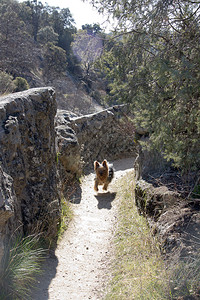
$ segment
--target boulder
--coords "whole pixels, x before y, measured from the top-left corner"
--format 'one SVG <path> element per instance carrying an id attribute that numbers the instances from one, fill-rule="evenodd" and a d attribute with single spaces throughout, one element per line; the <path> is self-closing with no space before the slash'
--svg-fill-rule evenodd
<path id="1" fill-rule="evenodd" d="M 170 207 L 175 205 L 180 197 L 180 196 L 177 192 L 171 191 L 165 186 L 155 187 L 151 184 L 141 179 L 137 181 L 136 185 L 135 194 L 135 198 L 136 204 L 140 212 L 141 213 L 148 217 L 151 217 L 156 221 L 159 217 L 165 211 Z"/>

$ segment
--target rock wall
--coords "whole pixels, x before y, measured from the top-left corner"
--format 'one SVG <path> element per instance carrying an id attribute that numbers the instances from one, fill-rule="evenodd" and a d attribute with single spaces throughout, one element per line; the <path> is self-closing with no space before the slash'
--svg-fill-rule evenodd
<path id="1" fill-rule="evenodd" d="M 0 195 L 0 259 L 3 251 L 3 242 L 6 236 L 13 232 L 17 229 L 23 233 L 28 232 L 34 229 L 41 230 L 47 229 L 51 231 L 51 235 L 55 237 L 59 211 L 59 200 L 57 188 L 56 166 L 55 161 L 56 156 L 54 119 L 56 111 L 55 91 L 51 88 L 38 88 L 19 93 L 12 94 L 0 98 L 0 184 L 1 188 Z"/>
<path id="2" fill-rule="evenodd" d="M 138 146 L 134 139 L 135 135 L 135 131 L 129 132 L 125 130 L 123 117 L 127 117 L 128 110 L 126 105 L 120 105 L 92 114 L 86 115 L 79 117 L 67 111 L 58 111 L 56 119 L 56 125 L 58 140 L 58 152 L 59 150 L 61 161 L 63 154 L 65 157 L 65 149 L 75 145 L 76 144 L 82 160 L 82 165 L 84 170 L 92 169 L 94 160 L 102 161 L 104 158 L 111 160 L 126 156 L 136 155 L 136 151 Z"/>
<path id="3" fill-rule="evenodd" d="M 82 172 L 86 173 L 89 171 L 93 170 L 93 164 L 95 160 L 102 161 L 106 158 L 109 161 L 127 156 L 136 156 L 138 152 L 139 147 L 135 139 L 135 132 L 133 129 L 129 130 L 125 130 L 126 126 L 128 110 L 127 106 L 123 105 L 119 105 L 96 113 L 78 117 L 70 112 L 62 110 L 58 110 L 56 118 L 57 142 L 58 161 L 59 166 L 60 182 L 62 182 L 63 191 L 67 188 L 67 183 L 73 175 L 78 177 Z"/>
<path id="4" fill-rule="evenodd" d="M 147 182 L 142 179 L 141 179 L 137 181 L 136 185 L 135 194 L 135 198 L 136 204 L 140 212 L 141 213 L 148 217 L 152 218 L 155 222 L 159 219 L 160 215 L 162 214 L 171 207 L 177 204 L 177 202 L 180 197 L 178 193 L 173 191 L 171 191 L 165 186 L 155 187 L 151 184 Z"/>
<path id="5" fill-rule="evenodd" d="M 129 111 L 127 105 L 118 105 L 110 108 L 97 113 L 88 115 L 81 117 L 76 117 L 71 119 L 71 125 L 75 132 L 81 149 L 81 156 L 84 162 L 84 169 L 87 170 L 93 168 L 93 164 L 94 160 L 102 161 L 103 159 L 112 160 L 120 158 L 126 156 L 130 156 L 135 155 L 137 144 L 134 139 L 135 135 L 135 131 L 130 132 L 125 129 L 123 116 L 125 119 Z"/>

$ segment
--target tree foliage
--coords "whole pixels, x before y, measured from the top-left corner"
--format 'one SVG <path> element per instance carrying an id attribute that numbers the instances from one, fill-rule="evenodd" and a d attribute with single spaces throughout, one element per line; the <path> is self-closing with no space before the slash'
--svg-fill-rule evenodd
<path id="1" fill-rule="evenodd" d="M 57 76 L 62 75 L 63 70 L 66 70 L 67 66 L 66 61 L 70 61 L 73 55 L 71 49 L 71 44 L 73 40 L 73 35 L 76 31 L 73 18 L 68 8 L 62 9 L 48 6 L 46 3 L 45 7 L 39 0 L 30 0 L 19 3 L 17 0 L 0 0 L 0 71 L 10 74 L 15 77 L 29 77 L 31 72 L 40 68 L 46 79 L 47 74 L 50 74 L 53 79 L 53 74 Z M 50 69 L 47 72 L 47 65 Z M 59 56 L 60 61 L 56 60 Z M 50 43 L 54 45 L 49 47 Z M 57 68 L 54 64 L 58 64 Z M 53 63 L 53 58 L 56 61 Z M 61 68 L 61 62 L 63 65 Z"/>
<path id="2" fill-rule="evenodd" d="M 109 80 L 110 100 L 114 102 L 126 102 L 131 103 L 137 125 L 144 127 L 149 131 L 152 145 L 162 151 L 168 160 L 173 160 L 175 166 L 187 173 L 191 171 L 198 171 L 200 167 L 200 87 L 199 79 L 200 73 L 200 53 L 199 49 L 200 27 L 199 21 L 200 1 L 180 0 L 171 1 L 151 0 L 140 1 L 136 0 L 112 1 L 98 0 L 101 10 L 108 10 L 118 22 L 118 28 L 108 42 L 104 57 L 101 62 Z"/>
<path id="3" fill-rule="evenodd" d="M 16 77 L 14 81 L 13 79 L 13 82 L 15 86 L 15 90 L 13 91 L 18 92 L 22 91 L 27 90 L 29 89 L 29 85 L 26 79 L 25 79 L 21 77 Z"/>
<path id="4" fill-rule="evenodd" d="M 46 44 L 50 42 L 50 43 L 57 44 L 58 40 L 58 35 L 51 26 L 46 26 L 42 28 L 41 28 L 38 33 L 38 39 L 41 44 Z"/>
<path id="5" fill-rule="evenodd" d="M 45 80 L 47 83 L 52 80 L 56 78 L 57 78 L 57 76 L 66 70 L 66 58 L 65 51 L 61 48 L 57 46 L 56 46 L 52 43 L 47 43 L 45 47 L 44 56 L 44 65 L 43 72 Z"/>
<path id="6" fill-rule="evenodd" d="M 88 34 L 92 35 L 90 34 L 94 35 L 98 34 L 102 32 L 102 30 L 100 26 L 101 25 L 94 23 L 96 24 L 91 25 L 93 24 L 88 24 L 82 25 L 82 30 L 86 30 Z"/>
<path id="7" fill-rule="evenodd" d="M 17 2 L 11 1 L 2 1 L 0 4 L 0 70 L 5 71 L 13 75 L 18 74 L 22 74 L 25 69 L 29 69 L 33 62 L 34 54 L 31 50 L 33 44 L 27 31 L 25 24 L 22 20 L 18 18 L 19 10 L 19 6 Z"/>

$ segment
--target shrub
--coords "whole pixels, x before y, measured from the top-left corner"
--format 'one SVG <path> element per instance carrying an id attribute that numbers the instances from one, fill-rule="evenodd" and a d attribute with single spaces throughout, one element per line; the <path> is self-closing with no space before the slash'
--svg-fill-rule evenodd
<path id="1" fill-rule="evenodd" d="M 13 82 L 15 86 L 15 92 L 18 92 L 23 91 L 29 89 L 29 85 L 26 79 L 25 79 L 21 77 L 16 77 L 16 78 Z"/>

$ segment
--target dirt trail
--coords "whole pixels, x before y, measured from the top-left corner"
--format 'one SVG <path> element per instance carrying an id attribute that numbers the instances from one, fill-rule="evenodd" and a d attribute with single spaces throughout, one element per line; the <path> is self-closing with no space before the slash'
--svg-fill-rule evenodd
<path id="1" fill-rule="evenodd" d="M 110 244 L 113 234 L 113 228 L 116 218 L 116 203 L 115 199 L 117 191 L 117 187 L 113 184 L 117 179 L 132 169 L 133 163 L 133 159 L 128 158 L 116 161 L 114 161 L 115 175 L 113 182 L 109 185 L 108 192 L 103 192 L 100 190 L 98 194 L 94 192 L 93 188 L 94 180 L 94 174 L 92 173 L 85 177 L 81 186 L 81 197 L 73 203 L 74 217 L 62 240 L 59 244 L 55 253 L 55 257 L 50 257 L 45 264 L 45 272 L 38 283 L 37 289 L 31 299 L 36 300 L 43 300 L 47 299 L 56 300 L 67 300 L 102 299 L 101 294 L 104 283 L 103 278 L 106 266 L 106 257 L 109 251 Z"/>

